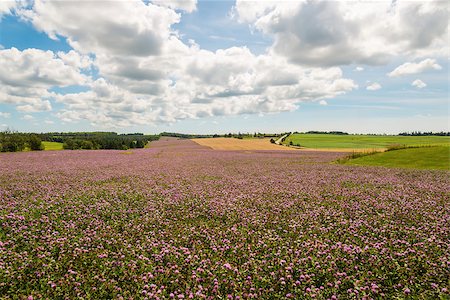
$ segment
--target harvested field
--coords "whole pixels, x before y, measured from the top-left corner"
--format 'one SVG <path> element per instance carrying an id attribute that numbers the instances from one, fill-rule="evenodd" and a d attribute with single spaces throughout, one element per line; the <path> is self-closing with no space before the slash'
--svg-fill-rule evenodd
<path id="1" fill-rule="evenodd" d="M 199 139 L 193 139 L 191 140 L 197 143 L 197 144 L 211 148 L 215 150 L 289 150 L 291 151 L 296 149 L 270 143 L 270 139 L 247 139 L 225 138 L 203 138 Z"/>

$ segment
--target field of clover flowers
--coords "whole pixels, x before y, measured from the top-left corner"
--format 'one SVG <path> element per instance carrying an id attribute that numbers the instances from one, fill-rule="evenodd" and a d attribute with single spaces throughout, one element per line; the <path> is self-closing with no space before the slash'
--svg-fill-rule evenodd
<path id="1" fill-rule="evenodd" d="M 322 152 L 258 151 L 248 152 L 214 151 L 187 140 L 156 141 L 151 148 L 131 151 L 56 151 L 0 154 L 0 299 L 173 299 L 404 299 L 449 299 L 450 281 L 450 191 L 449 172 L 347 166 L 329 163 L 343 154 Z"/>

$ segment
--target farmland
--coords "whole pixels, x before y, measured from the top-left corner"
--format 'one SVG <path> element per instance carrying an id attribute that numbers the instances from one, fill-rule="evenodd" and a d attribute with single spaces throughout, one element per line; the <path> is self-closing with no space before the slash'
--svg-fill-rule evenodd
<path id="1" fill-rule="evenodd" d="M 4 153 L 0 157 L 0 294 L 3 299 L 75 298 L 94 299 L 116 298 L 179 299 L 187 298 L 202 299 L 347 299 L 390 298 L 444 299 L 449 297 L 450 231 L 450 188 L 448 172 L 440 171 L 391 169 L 329 164 L 343 155 L 331 152 L 296 151 L 214 151 L 188 140 L 165 139 L 151 143 L 150 147 L 127 152 L 112 150 L 87 150 Z"/>
<path id="2" fill-rule="evenodd" d="M 322 134 L 292 134 L 285 140 L 284 144 L 288 145 L 292 142 L 293 145 L 300 145 L 301 147 L 317 149 L 356 149 L 384 149 L 392 145 L 420 146 L 427 145 L 450 145 L 450 137 L 446 136 L 393 136 L 371 135 L 344 135 Z"/>
<path id="3" fill-rule="evenodd" d="M 403 149 L 365 156 L 350 160 L 345 163 L 355 165 L 369 165 L 373 166 L 396 167 L 423 169 L 435 169 L 450 170 L 450 146 L 438 146 L 436 147 L 424 147 Z"/>
<path id="4" fill-rule="evenodd" d="M 201 138 L 199 139 L 191 139 L 195 142 L 200 145 L 208 147 L 215 150 L 277 150 L 295 150 L 295 149 L 282 146 L 270 143 L 270 139 L 266 138 L 262 139 L 256 138 L 241 139 L 231 138 Z"/>
<path id="5" fill-rule="evenodd" d="M 44 145 L 44 150 L 63 150 L 63 143 L 55 142 L 54 142 L 45 141 L 41 143 Z"/>

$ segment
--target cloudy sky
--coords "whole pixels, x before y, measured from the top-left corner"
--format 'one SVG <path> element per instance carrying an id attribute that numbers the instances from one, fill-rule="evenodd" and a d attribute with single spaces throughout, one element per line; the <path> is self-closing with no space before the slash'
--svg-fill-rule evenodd
<path id="1" fill-rule="evenodd" d="M 155 133 L 170 131 L 191 133 L 264 132 L 319 130 L 340 130 L 358 133 L 396 133 L 404 131 L 449 131 L 449 26 L 448 21 L 449 7 L 446 1 L 259 1 L 175 1 L 108 0 L 50 1 L 39 0 L 11 1 L 0 0 L 0 128 L 34 132 L 106 130 L 110 131 Z"/>

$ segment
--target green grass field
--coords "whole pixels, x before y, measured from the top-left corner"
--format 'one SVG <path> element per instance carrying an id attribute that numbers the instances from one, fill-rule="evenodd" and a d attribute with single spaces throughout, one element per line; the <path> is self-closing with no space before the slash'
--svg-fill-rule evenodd
<path id="1" fill-rule="evenodd" d="M 44 150 L 63 150 L 63 143 L 54 142 L 50 142 L 44 141 L 41 143 L 43 144 L 45 148 Z"/>
<path id="2" fill-rule="evenodd" d="M 442 136 L 383 136 L 361 135 L 342 135 L 320 134 L 291 134 L 283 143 L 288 145 L 291 141 L 295 145 L 299 144 L 301 146 L 307 148 L 322 148 L 326 149 L 339 148 L 364 149 L 379 149 L 386 148 L 391 145 L 398 144 L 409 146 L 438 145 L 443 145 L 450 146 L 450 137 Z"/>
<path id="3" fill-rule="evenodd" d="M 450 170 L 450 146 L 439 146 L 437 147 L 432 147 L 410 148 L 379 153 L 369 155 L 353 159 L 350 159 L 344 163 L 348 165 L 371 166 L 398 167 L 403 168 L 426 169 L 446 170 Z"/>

